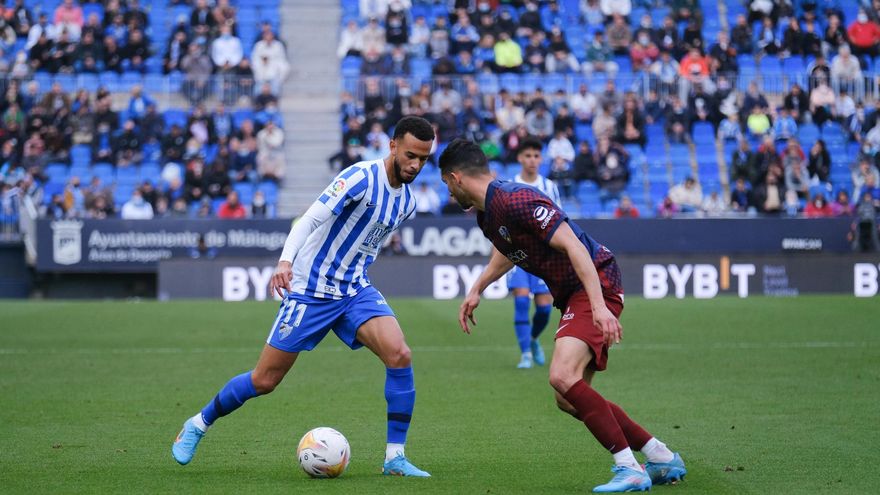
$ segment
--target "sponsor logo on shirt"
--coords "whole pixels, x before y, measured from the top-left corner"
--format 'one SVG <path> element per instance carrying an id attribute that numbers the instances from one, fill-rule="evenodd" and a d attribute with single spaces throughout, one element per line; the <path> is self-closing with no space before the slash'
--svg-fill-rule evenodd
<path id="1" fill-rule="evenodd" d="M 512 242 L 511 239 L 509 232 L 506 226 L 501 226 L 498 231 L 502 238 L 508 242 L 508 243 Z"/>
<path id="2" fill-rule="evenodd" d="M 337 289 L 335 286 L 331 285 L 324 285 L 324 292 L 330 294 L 335 294 L 337 293 Z"/>
<path id="3" fill-rule="evenodd" d="M 506 257 L 512 262 L 517 264 L 522 262 L 527 259 L 528 255 L 522 250 L 518 250 L 513 252 L 506 254 Z"/>
<path id="4" fill-rule="evenodd" d="M 573 319 L 575 315 L 574 314 L 575 313 L 570 313 L 565 313 L 562 317 L 562 321 L 567 321 Z"/>
<path id="5" fill-rule="evenodd" d="M 540 227 L 542 230 L 546 229 L 548 225 L 557 212 L 555 209 L 549 212 L 546 217 L 543 221 Z"/>
<path id="6" fill-rule="evenodd" d="M 542 221 L 546 219 L 549 213 L 548 209 L 546 207 L 542 206 L 538 206 L 534 211 L 534 216 L 538 221 Z"/>

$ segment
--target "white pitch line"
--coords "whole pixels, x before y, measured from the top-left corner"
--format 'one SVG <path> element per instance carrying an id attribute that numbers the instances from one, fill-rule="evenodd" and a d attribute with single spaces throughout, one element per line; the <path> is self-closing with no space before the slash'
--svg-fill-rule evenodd
<path id="1" fill-rule="evenodd" d="M 649 350 L 654 351 L 661 350 L 733 350 L 746 349 L 750 350 L 769 349 L 818 349 L 835 348 L 858 349 L 880 347 L 880 342 L 872 341 L 811 341 L 809 342 L 770 342 L 766 343 L 750 342 L 724 342 L 703 344 L 693 343 L 655 343 L 621 344 L 614 346 L 614 350 L 630 351 Z M 132 354 L 189 354 L 230 353 L 259 353 L 260 346 L 244 347 L 190 348 L 159 347 L 101 348 L 34 349 L 20 348 L 0 348 L 0 355 L 43 354 L 69 355 Z M 423 352 L 509 352 L 512 346 L 415 346 L 411 348 L 415 353 Z M 321 348 L 319 352 L 341 352 L 349 350 L 343 347 Z"/>

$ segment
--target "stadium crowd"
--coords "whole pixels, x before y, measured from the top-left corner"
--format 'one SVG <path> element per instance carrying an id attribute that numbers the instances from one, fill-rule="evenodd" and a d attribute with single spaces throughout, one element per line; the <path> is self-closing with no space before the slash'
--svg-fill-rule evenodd
<path id="1" fill-rule="evenodd" d="M 536 135 L 546 143 L 542 173 L 557 181 L 569 210 L 588 216 L 676 216 L 682 214 L 781 214 L 813 217 L 854 214 L 857 206 L 880 208 L 877 165 L 880 143 L 880 106 L 874 69 L 880 61 L 880 3 L 819 0 L 726 2 L 726 16 L 715 0 L 655 0 L 509 1 L 486 0 L 438 2 L 399 0 L 343 2 L 344 15 L 337 52 L 346 81 L 341 110 L 344 131 L 341 151 L 330 160 L 333 168 L 384 155 L 390 124 L 407 114 L 426 116 L 437 127 L 440 150 L 455 136 L 463 135 L 480 143 L 500 176 L 510 178 L 517 172 L 516 147 L 525 134 Z M 442 200 L 434 213 L 445 211 Z M 427 169 L 424 180 L 435 179 Z"/>
<path id="2" fill-rule="evenodd" d="M 283 176 L 283 124 L 278 106 L 280 87 L 289 70 L 285 47 L 277 37 L 277 2 L 266 0 L 231 5 L 229 0 L 160 1 L 144 6 L 137 0 L 79 4 L 72 0 L 44 3 L 16 0 L 12 6 L 0 6 L 0 120 L 0 178 L 5 229 L 15 224 L 17 197 L 30 196 L 44 215 L 52 218 L 261 217 L 274 216 L 278 182 Z M 161 110 L 144 86 L 160 91 L 176 79 L 191 108 Z M 113 102 L 122 100 L 123 89 L 129 92 L 126 106 L 114 108 Z"/>

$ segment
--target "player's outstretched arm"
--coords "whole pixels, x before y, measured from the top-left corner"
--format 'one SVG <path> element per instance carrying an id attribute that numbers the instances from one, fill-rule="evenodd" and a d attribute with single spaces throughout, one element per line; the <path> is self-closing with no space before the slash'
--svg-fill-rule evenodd
<path id="1" fill-rule="evenodd" d="M 562 222 L 549 241 L 550 246 L 561 252 L 566 253 L 576 273 L 584 286 L 591 304 L 594 323 L 602 330 L 606 343 L 609 347 L 614 343 L 619 343 L 622 336 L 622 328 L 618 320 L 606 306 L 598 273 L 586 248 L 576 236 L 567 222 Z"/>
<path id="2" fill-rule="evenodd" d="M 478 324 L 473 313 L 480 302 L 480 294 L 490 285 L 513 268 L 514 264 L 496 249 L 493 247 L 492 253 L 488 264 L 466 296 L 460 308 L 459 317 L 459 322 L 462 329 L 465 333 L 470 333 L 469 321 L 474 325 Z"/>
<path id="3" fill-rule="evenodd" d="M 284 245 L 278 264 L 270 282 L 270 291 L 276 293 L 283 298 L 285 290 L 291 290 L 290 284 L 292 280 L 292 261 L 304 244 L 311 233 L 328 220 L 333 217 L 334 213 L 327 205 L 320 201 L 316 201 L 311 206 L 294 224 Z"/>

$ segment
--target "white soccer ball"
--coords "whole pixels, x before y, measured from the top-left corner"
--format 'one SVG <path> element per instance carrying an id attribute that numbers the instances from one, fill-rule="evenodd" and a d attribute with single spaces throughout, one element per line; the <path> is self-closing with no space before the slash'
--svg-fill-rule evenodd
<path id="1" fill-rule="evenodd" d="M 304 435 L 298 444 L 297 457 L 302 468 L 308 475 L 314 478 L 334 478 L 340 476 L 345 470 L 350 460 L 351 455 L 349 443 L 345 437 L 335 429 L 327 427 L 319 427 L 311 430 Z"/>

